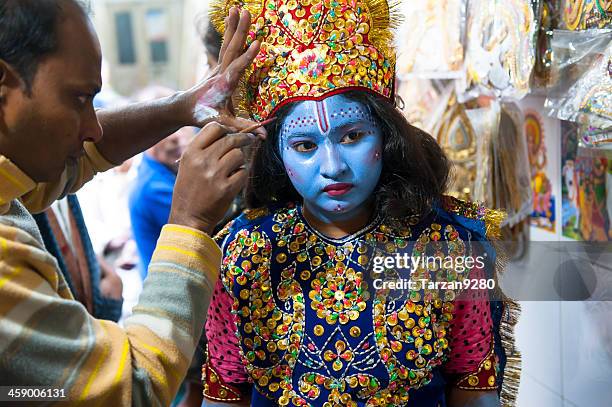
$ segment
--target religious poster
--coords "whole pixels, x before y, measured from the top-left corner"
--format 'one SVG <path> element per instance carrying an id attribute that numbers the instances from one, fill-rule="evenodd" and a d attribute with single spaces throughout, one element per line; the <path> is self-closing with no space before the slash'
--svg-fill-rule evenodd
<path id="1" fill-rule="evenodd" d="M 558 217 L 556 209 L 556 203 L 560 194 L 558 186 L 560 177 L 558 155 L 559 157 L 559 122 L 543 114 L 543 108 L 544 98 L 531 96 L 524 99 L 521 103 L 524 115 L 525 136 L 527 140 L 531 173 L 531 185 L 533 197 L 533 205 L 530 220 L 530 225 L 556 234 L 556 225 Z"/>
<path id="2" fill-rule="evenodd" d="M 563 193 L 562 202 L 563 212 L 562 217 L 563 235 L 576 240 L 593 241 L 612 241 L 612 159 L 600 150 L 579 148 L 577 124 L 562 121 L 562 185 Z"/>

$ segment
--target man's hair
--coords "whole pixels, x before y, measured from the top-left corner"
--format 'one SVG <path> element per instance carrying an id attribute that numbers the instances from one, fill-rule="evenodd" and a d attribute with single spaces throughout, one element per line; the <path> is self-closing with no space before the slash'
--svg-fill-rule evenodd
<path id="1" fill-rule="evenodd" d="M 26 87 L 26 92 L 30 93 L 33 80 L 38 69 L 39 64 L 44 57 L 56 51 L 58 47 L 57 27 L 62 11 L 62 3 L 71 2 L 78 5 L 84 13 L 88 13 L 88 7 L 84 2 L 75 0 L 0 0 L 0 59 L 11 65 L 21 77 Z"/>
<path id="2" fill-rule="evenodd" d="M 350 99 L 363 103 L 369 107 L 383 134 L 383 169 L 377 186 L 374 192 L 378 210 L 390 218 L 401 218 L 412 215 L 421 216 L 427 214 L 445 191 L 449 180 L 450 164 L 444 153 L 432 136 L 408 123 L 401 111 L 385 99 L 369 92 L 359 91 L 351 91 L 343 94 Z M 251 163 L 249 181 L 245 192 L 247 205 L 251 208 L 295 202 L 299 202 L 303 199 L 294 188 L 285 170 L 279 150 L 278 136 L 284 119 L 291 111 L 294 102 L 281 107 L 276 114 L 277 120 L 265 127 L 269 137 L 254 146 Z"/>

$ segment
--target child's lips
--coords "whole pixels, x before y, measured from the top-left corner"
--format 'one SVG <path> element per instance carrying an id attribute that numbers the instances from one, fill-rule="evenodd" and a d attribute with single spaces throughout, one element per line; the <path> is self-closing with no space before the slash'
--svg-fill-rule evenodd
<path id="1" fill-rule="evenodd" d="M 334 183 L 336 184 L 331 184 L 325 187 L 323 190 L 325 192 L 329 195 L 333 196 L 337 196 L 342 195 L 347 193 L 353 188 L 353 184 L 347 183 Z"/>

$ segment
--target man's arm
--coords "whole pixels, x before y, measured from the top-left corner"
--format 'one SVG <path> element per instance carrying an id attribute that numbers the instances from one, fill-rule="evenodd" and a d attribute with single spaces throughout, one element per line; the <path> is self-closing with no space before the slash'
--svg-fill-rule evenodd
<path id="1" fill-rule="evenodd" d="M 189 104 L 188 92 L 178 92 L 171 96 L 151 101 L 137 103 L 120 107 L 104 109 L 97 111 L 97 116 L 103 130 L 102 140 L 97 143 L 96 147 L 105 158 L 112 163 L 119 164 L 131 157 L 149 148 L 167 136 L 175 132 L 182 127 L 196 125 L 193 115 L 189 115 Z"/>
<path id="2" fill-rule="evenodd" d="M 28 215 L 16 201 L 11 212 L 0 217 L 0 362 L 0 385 L 52 385 L 64 389 L 69 401 L 107 405 L 169 405 L 184 377 L 200 336 L 213 285 L 217 278 L 221 255 L 219 249 L 209 235 L 247 179 L 241 147 L 251 143 L 253 139 L 246 135 L 228 135 L 229 130 L 218 124 L 212 123 L 202 130 L 186 151 L 178 173 L 171 215 L 172 224 L 164 226 L 149 268 L 149 276 L 133 314 L 125 323 L 125 330 L 114 323 L 93 318 L 82 305 L 74 300 L 55 260 L 27 230 Z"/>
<path id="3" fill-rule="evenodd" d="M 0 294 L 2 301 L 0 310 L 0 382 L 5 385 L 53 385 L 64 390 L 68 401 L 106 405 L 159 404 L 168 405 L 176 392 L 196 346 L 211 292 L 210 282 L 215 280 L 221 252 L 211 239 L 200 231 L 177 225 L 166 225 L 151 266 L 146 287 L 132 317 L 127 320 L 123 331 L 116 323 L 94 319 L 81 304 L 73 300 L 66 283 L 62 277 L 53 258 L 27 232 L 5 224 L 0 226 Z"/>

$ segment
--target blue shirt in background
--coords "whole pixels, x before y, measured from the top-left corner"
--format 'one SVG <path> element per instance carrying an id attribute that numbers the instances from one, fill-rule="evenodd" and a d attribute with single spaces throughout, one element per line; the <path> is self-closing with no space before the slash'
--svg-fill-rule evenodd
<path id="1" fill-rule="evenodd" d="M 129 205 L 132 228 L 140 259 L 140 270 L 142 278 L 146 277 L 149 264 L 162 228 L 167 223 L 170 213 L 173 189 L 176 179 L 176 174 L 163 164 L 155 160 L 145 153 L 139 166 L 136 181 L 129 197 Z"/>

